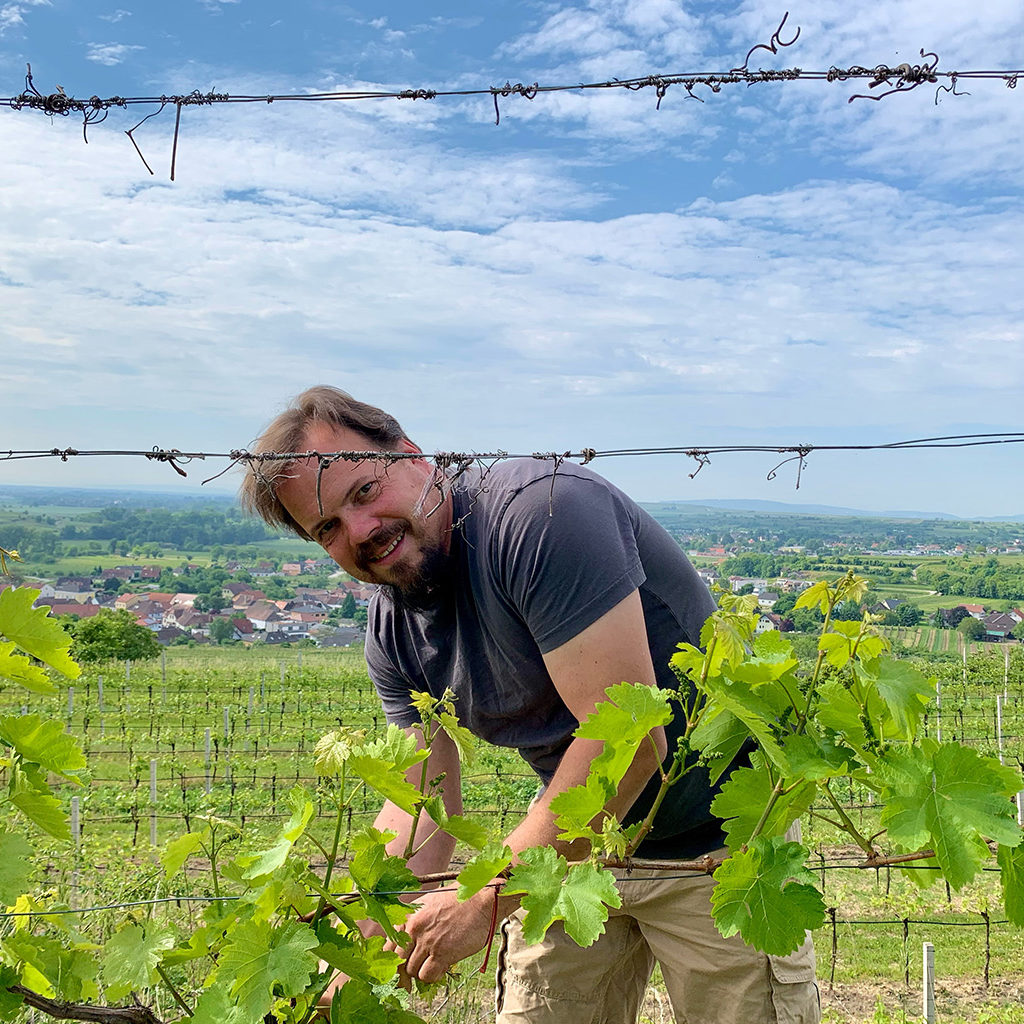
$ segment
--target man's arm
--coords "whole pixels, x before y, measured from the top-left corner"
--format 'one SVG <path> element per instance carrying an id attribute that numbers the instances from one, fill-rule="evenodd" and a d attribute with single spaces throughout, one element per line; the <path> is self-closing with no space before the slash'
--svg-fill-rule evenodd
<path id="1" fill-rule="evenodd" d="M 639 591 L 635 591 L 575 637 L 543 657 L 556 690 L 578 721 L 583 721 L 606 696 L 607 687 L 624 681 L 655 685 L 656 678 L 650 655 Z M 423 907 L 407 921 L 405 929 L 411 939 L 404 949 L 409 975 L 425 981 L 438 980 L 450 966 L 484 946 L 493 920 L 495 895 L 486 888 L 470 900 L 458 905 L 451 890 L 426 898 Z M 558 832 L 549 804 L 556 795 L 585 782 L 591 762 L 604 748 L 601 741 L 573 738 L 548 788 L 507 840 L 514 853 L 536 846 L 550 845 L 569 855 L 583 856 L 587 850 L 555 841 Z M 662 727 L 651 732 L 657 752 L 644 742 L 607 808 L 621 819 L 665 757 L 667 742 Z M 511 897 L 498 897 L 498 912 L 504 916 L 514 910 L 518 901 Z"/>

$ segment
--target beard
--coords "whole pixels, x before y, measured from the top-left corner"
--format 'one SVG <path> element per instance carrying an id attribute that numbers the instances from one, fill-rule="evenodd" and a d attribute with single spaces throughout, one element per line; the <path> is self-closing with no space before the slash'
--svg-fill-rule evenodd
<path id="1" fill-rule="evenodd" d="M 421 546 L 419 561 L 414 565 L 407 565 L 400 562 L 390 568 L 388 581 L 378 580 L 379 587 L 394 602 L 416 612 L 424 612 L 437 608 L 445 602 L 454 589 L 454 570 L 448 550 L 440 543 Z M 357 565 L 371 577 L 375 576 L 371 558 L 404 533 L 409 539 L 418 539 L 420 534 L 408 520 L 393 523 L 375 536 L 357 552 Z"/>

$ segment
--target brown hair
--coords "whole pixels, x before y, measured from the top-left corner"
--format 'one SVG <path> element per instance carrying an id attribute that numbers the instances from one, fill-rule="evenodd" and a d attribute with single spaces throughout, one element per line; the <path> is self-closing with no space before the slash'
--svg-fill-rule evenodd
<path id="1" fill-rule="evenodd" d="M 301 449 L 307 431 L 315 423 L 326 423 L 356 431 L 366 440 L 368 449 L 393 451 L 406 436 L 397 420 L 379 408 L 359 401 L 340 389 L 323 384 L 308 389 L 295 398 L 291 405 L 271 422 L 252 448 L 254 454 L 274 452 L 295 452 Z M 291 464 L 283 460 L 251 461 L 239 491 L 239 501 L 244 510 L 260 517 L 272 526 L 282 526 L 307 540 L 311 539 L 277 498 L 277 482 L 287 474 Z"/>

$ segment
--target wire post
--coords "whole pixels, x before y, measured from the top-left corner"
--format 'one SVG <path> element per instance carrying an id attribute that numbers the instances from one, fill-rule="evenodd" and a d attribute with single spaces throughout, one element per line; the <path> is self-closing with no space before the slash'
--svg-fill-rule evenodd
<path id="1" fill-rule="evenodd" d="M 102 714 L 104 711 L 103 682 L 103 676 L 99 675 L 97 683 L 98 711 Z"/>
<path id="2" fill-rule="evenodd" d="M 998 756 L 1001 764 L 1005 764 L 1004 750 L 1002 732 L 1002 717 L 1003 699 L 1002 695 L 996 694 L 996 727 Z"/>
<path id="3" fill-rule="evenodd" d="M 923 1012 L 924 1024 L 935 1024 L 934 966 L 934 948 L 931 942 L 923 942 Z"/>

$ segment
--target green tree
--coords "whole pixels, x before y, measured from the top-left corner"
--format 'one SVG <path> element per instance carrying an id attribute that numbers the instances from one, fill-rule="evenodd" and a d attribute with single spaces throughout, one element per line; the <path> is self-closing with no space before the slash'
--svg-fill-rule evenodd
<path id="1" fill-rule="evenodd" d="M 351 619 L 354 615 L 356 611 L 356 603 L 353 595 L 350 591 L 346 595 L 340 607 L 340 618 Z"/>
<path id="2" fill-rule="evenodd" d="M 137 623 L 132 615 L 126 610 L 113 611 L 103 608 L 95 617 L 80 620 L 72 627 L 73 643 L 72 648 L 73 656 L 79 661 L 88 663 L 109 660 L 145 660 L 154 658 L 160 653 L 161 647 L 153 632 Z"/>
<path id="3" fill-rule="evenodd" d="M 961 621 L 957 628 L 967 639 L 977 640 L 984 636 L 986 631 L 980 620 L 969 616 Z"/>
<path id="4" fill-rule="evenodd" d="M 221 643 L 233 639 L 234 635 L 234 623 L 227 619 L 222 617 L 217 617 L 211 621 L 209 629 L 210 639 L 217 643 Z"/>

